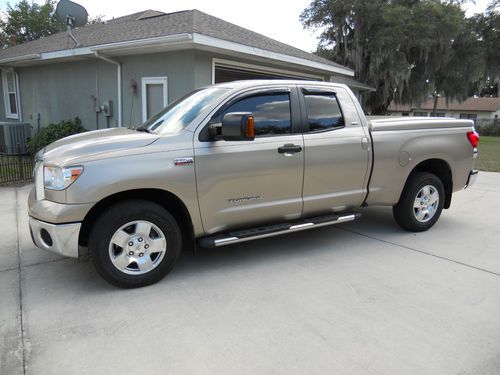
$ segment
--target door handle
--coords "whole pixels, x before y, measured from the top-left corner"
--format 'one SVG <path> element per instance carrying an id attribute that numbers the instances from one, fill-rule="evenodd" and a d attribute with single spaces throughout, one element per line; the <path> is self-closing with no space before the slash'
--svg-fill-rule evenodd
<path id="1" fill-rule="evenodd" d="M 291 144 L 286 144 L 278 148 L 278 153 L 283 154 L 292 154 L 297 153 L 302 151 L 302 147 L 297 145 Z"/>

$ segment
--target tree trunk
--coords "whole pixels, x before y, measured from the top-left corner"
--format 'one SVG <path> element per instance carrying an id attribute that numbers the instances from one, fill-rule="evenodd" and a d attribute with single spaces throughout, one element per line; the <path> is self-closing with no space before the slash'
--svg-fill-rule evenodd
<path id="1" fill-rule="evenodd" d="M 433 92 L 433 109 L 431 115 L 432 117 L 436 117 L 436 113 L 437 107 L 439 96 L 436 92 Z"/>

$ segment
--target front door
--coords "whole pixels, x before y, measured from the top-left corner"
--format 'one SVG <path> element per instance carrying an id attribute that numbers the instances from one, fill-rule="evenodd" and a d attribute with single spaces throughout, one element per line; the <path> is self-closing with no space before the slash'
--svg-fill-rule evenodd
<path id="1" fill-rule="evenodd" d="M 168 84 L 167 77 L 142 77 L 142 121 L 145 122 L 153 116 L 165 108 L 168 104 Z"/>
<path id="2" fill-rule="evenodd" d="M 250 112 L 254 114 L 256 137 L 254 141 L 229 141 L 219 140 L 195 141 L 195 166 L 200 210 L 205 231 L 209 234 L 229 229 L 298 218 L 302 212 L 302 189 L 304 156 L 302 135 L 294 130 L 299 128 L 292 118 L 298 118 L 295 113 L 298 109 L 298 98 L 295 89 L 283 88 L 249 93 L 234 99 L 213 117 L 212 122 L 220 122 L 226 113 L 237 112 Z M 283 152 L 285 144 L 289 148 L 290 152 Z"/>

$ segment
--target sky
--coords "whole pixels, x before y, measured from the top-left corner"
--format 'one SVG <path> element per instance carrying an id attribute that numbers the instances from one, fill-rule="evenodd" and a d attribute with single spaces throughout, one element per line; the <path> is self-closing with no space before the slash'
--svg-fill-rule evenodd
<path id="1" fill-rule="evenodd" d="M 308 30 L 304 30 L 299 20 L 299 16 L 312 0 L 253 0 L 247 1 L 225 0 L 182 0 L 178 1 L 166 0 L 145 0 L 141 1 L 119 0 L 75 0 L 87 9 L 90 16 L 103 15 L 105 20 L 149 9 L 155 9 L 166 13 L 189 9 L 196 9 L 285 43 L 309 52 L 316 50 L 318 33 Z M 466 12 L 468 16 L 478 13 L 483 12 L 490 0 L 476 0 L 475 4 L 469 3 L 466 7 Z M 0 0 L 0 10 L 6 10 L 7 0 Z M 18 2 L 15 0 L 9 0 L 10 4 Z M 42 4 L 45 0 L 35 0 Z"/>

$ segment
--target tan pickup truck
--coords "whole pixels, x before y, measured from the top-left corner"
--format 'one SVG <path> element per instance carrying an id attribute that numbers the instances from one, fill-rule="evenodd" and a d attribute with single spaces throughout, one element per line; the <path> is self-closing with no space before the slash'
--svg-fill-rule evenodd
<path id="1" fill-rule="evenodd" d="M 367 119 L 353 93 L 345 85 L 315 82 L 273 80 L 232 82 L 199 89 L 172 104 L 138 128 L 118 128 L 88 132 L 56 141 L 36 155 L 35 186 L 29 198 L 30 229 L 35 246 L 77 259 L 88 251 L 99 274 L 109 282 L 120 287 L 136 287 L 151 284 L 163 278 L 172 268 L 182 249 L 194 241 L 200 246 L 215 247 L 355 220 L 357 207 L 372 205 L 392 206 L 395 220 L 402 228 L 411 231 L 425 231 L 435 224 L 444 208 L 450 207 L 452 193 L 471 185 L 477 176 L 474 166 L 478 138 L 471 121 L 448 118 L 387 117 Z"/>

